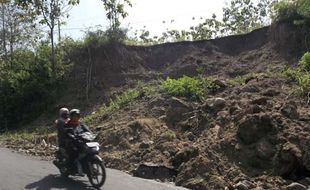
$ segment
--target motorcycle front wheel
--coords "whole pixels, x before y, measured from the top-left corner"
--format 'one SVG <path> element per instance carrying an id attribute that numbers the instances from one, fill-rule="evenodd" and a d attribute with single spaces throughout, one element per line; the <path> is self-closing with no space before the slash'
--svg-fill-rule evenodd
<path id="1" fill-rule="evenodd" d="M 88 178 L 92 186 L 96 188 L 99 188 L 103 186 L 105 182 L 106 178 L 106 170 L 104 166 L 103 162 L 99 161 L 100 160 L 96 160 L 89 164 L 90 169 L 89 167 L 90 174 L 88 174 Z"/>

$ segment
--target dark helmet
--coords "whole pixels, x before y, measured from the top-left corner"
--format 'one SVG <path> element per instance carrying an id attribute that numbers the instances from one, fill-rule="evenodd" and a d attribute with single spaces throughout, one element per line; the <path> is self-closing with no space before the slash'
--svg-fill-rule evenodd
<path id="1" fill-rule="evenodd" d="M 70 110 L 70 114 L 69 112 L 70 117 L 74 116 L 75 115 L 80 116 L 81 114 L 79 109 L 74 109 Z"/>

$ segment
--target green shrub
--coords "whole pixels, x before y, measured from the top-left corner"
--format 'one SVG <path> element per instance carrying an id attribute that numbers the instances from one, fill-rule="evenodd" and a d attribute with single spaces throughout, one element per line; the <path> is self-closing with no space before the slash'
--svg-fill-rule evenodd
<path id="1" fill-rule="evenodd" d="M 307 71 L 310 71 L 310 52 L 306 52 L 302 58 L 301 59 L 299 63 L 299 66 L 303 69 Z"/>
<path id="2" fill-rule="evenodd" d="M 195 78 L 190 77 L 186 76 L 184 76 L 178 79 L 172 79 L 168 77 L 166 80 L 161 81 L 161 87 L 170 94 L 177 96 L 190 98 L 191 99 L 201 99 L 204 94 L 204 86 L 202 81 Z"/>
<path id="3" fill-rule="evenodd" d="M 283 74 L 291 80 L 297 82 L 297 80 L 298 76 L 302 75 L 300 69 L 296 68 L 295 69 L 293 68 L 288 67 L 284 69 Z"/>
<path id="4" fill-rule="evenodd" d="M 112 99 L 110 99 L 110 101 L 108 105 L 104 104 L 99 108 L 95 114 L 90 115 L 83 118 L 83 121 L 87 124 L 89 125 L 90 124 L 96 119 L 112 113 L 121 108 L 127 104 L 131 102 L 140 96 L 141 93 L 142 92 L 135 89 L 130 89 Z"/>
<path id="5" fill-rule="evenodd" d="M 307 21 L 310 17 L 310 0 L 282 0 L 282 1 L 274 3 L 274 5 L 273 7 L 275 11 L 276 16 L 275 14 L 276 19 L 280 21 L 285 20 L 294 21 L 298 20 L 307 19 Z"/>
<path id="6" fill-rule="evenodd" d="M 161 138 L 162 138 L 168 141 L 174 141 L 172 140 L 176 139 L 176 137 L 177 137 L 175 132 L 171 131 L 166 131 L 168 132 L 165 132 L 161 134 Z"/>
<path id="7" fill-rule="evenodd" d="M 306 95 L 310 90 L 310 73 L 306 71 L 304 71 L 299 68 L 286 68 L 283 72 L 285 76 L 286 76 L 291 80 L 295 82 L 296 82 L 299 87 L 299 91 L 301 95 Z"/>
<path id="8" fill-rule="evenodd" d="M 297 12 L 297 4 L 295 2 L 287 0 L 283 0 L 283 1 L 278 2 L 274 4 L 274 8 L 276 12 L 276 19 L 279 20 L 287 20 L 289 19 L 294 20 L 294 19 L 299 17 L 298 13 Z"/>
<path id="9" fill-rule="evenodd" d="M 307 71 L 307 73 L 305 73 L 302 75 L 297 76 L 297 83 L 300 89 L 301 94 L 303 95 L 307 95 L 310 91 L 310 75 Z"/>
<path id="10" fill-rule="evenodd" d="M 245 85 L 246 81 L 250 80 L 249 79 L 257 77 L 262 75 L 262 73 L 248 73 L 248 74 L 240 76 L 236 76 L 236 77 L 228 81 L 231 85 L 236 86 Z"/>

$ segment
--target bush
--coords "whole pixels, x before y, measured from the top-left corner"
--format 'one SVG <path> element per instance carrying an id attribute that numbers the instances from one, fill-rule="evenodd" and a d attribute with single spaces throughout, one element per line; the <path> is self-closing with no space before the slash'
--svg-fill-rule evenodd
<path id="1" fill-rule="evenodd" d="M 281 21 L 282 20 L 294 20 L 299 18 L 300 16 L 297 12 L 297 6 L 296 2 L 284 0 L 274 4 L 274 8 L 276 12 L 276 19 Z"/>
<path id="2" fill-rule="evenodd" d="M 201 99 L 204 94 L 204 85 L 202 81 L 195 78 L 190 77 L 186 76 L 184 76 L 178 79 L 172 79 L 168 77 L 166 80 L 161 81 L 161 87 L 170 94 L 177 96 L 184 97 L 192 99 Z"/>
<path id="3" fill-rule="evenodd" d="M 288 67 L 284 69 L 283 74 L 291 80 L 297 82 L 298 75 L 299 76 L 303 75 L 302 74 L 299 68 L 294 68 L 296 69 Z"/>
<path id="4" fill-rule="evenodd" d="M 30 121 L 35 118 L 53 102 L 54 95 L 56 94 L 55 88 L 58 84 L 58 80 L 52 80 L 51 75 L 51 65 L 48 59 L 43 58 L 40 50 L 45 49 L 39 47 L 35 54 L 34 52 L 25 50 L 16 50 L 12 56 L 11 61 L 5 60 L 0 61 L 0 103 L 1 107 L 0 112 L 0 130 L 4 130 L 11 129 Z"/>
<path id="5" fill-rule="evenodd" d="M 299 66 L 303 69 L 307 71 L 310 71 L 310 52 L 306 52 L 302 58 L 301 59 L 299 63 Z"/>
<path id="6" fill-rule="evenodd" d="M 177 138 L 176 133 L 172 131 L 169 131 L 165 132 L 161 134 L 161 138 L 162 138 L 168 141 L 172 141 Z"/>
<path id="7" fill-rule="evenodd" d="M 310 20 L 310 0 L 284 0 L 274 4 L 274 7 L 273 7 L 276 13 L 276 19 L 280 21 L 287 20 L 292 21 L 306 19 Z"/>
<path id="8" fill-rule="evenodd" d="M 297 76 L 297 83 L 300 89 L 302 95 L 307 95 L 310 91 L 310 75 L 309 73 L 305 73 L 302 75 Z"/>
<path id="9" fill-rule="evenodd" d="M 299 87 L 299 91 L 301 95 L 307 95 L 308 92 L 309 94 L 310 88 L 310 73 L 306 71 L 303 71 L 299 68 L 294 68 L 296 69 L 290 68 L 286 68 L 283 73 L 285 73 L 283 74 L 292 80 L 292 81 L 296 82 Z"/>
<path id="10" fill-rule="evenodd" d="M 89 125 L 90 124 L 96 119 L 112 113 L 129 103 L 131 102 L 140 96 L 141 92 L 137 90 L 133 89 L 130 89 L 121 94 L 116 96 L 114 99 L 110 99 L 110 101 L 108 105 L 104 104 L 99 108 L 95 114 L 84 117 L 83 120 L 85 123 Z"/>

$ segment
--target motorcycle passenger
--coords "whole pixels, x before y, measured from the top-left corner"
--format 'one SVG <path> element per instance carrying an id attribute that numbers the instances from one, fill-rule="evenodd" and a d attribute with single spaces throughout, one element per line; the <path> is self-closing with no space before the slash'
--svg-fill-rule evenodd
<path id="1" fill-rule="evenodd" d="M 61 108 L 59 111 L 59 117 L 55 122 L 55 126 L 57 130 L 58 144 L 59 148 L 63 148 L 65 146 L 64 137 L 65 139 L 65 134 L 64 129 L 65 125 L 69 120 L 69 112 L 68 108 Z"/>
<path id="2" fill-rule="evenodd" d="M 72 109 L 69 114 L 70 120 L 69 119 L 65 126 L 67 130 L 66 134 L 68 138 L 68 140 L 66 142 L 66 148 L 68 155 L 69 153 L 69 158 L 68 163 L 73 165 L 71 166 L 74 166 L 76 163 L 78 170 L 78 174 L 82 175 L 82 168 L 80 163 L 79 162 L 78 157 L 80 150 L 81 146 L 80 148 L 77 142 L 76 144 L 76 136 L 83 133 L 87 132 L 91 132 L 86 125 L 80 122 L 81 115 L 80 110 L 76 109 Z"/>

